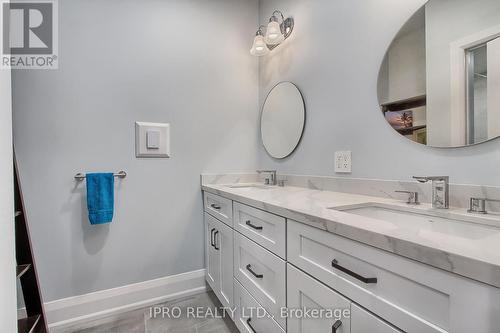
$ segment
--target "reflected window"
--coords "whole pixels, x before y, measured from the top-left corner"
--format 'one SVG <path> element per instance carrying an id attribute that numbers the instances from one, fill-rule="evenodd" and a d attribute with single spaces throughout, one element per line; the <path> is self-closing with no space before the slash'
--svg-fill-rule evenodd
<path id="1" fill-rule="evenodd" d="M 466 49 L 467 72 L 467 127 L 468 133 L 467 138 L 469 145 L 488 140 L 487 88 L 488 81 L 487 62 L 488 55 L 486 43 L 467 50 Z"/>

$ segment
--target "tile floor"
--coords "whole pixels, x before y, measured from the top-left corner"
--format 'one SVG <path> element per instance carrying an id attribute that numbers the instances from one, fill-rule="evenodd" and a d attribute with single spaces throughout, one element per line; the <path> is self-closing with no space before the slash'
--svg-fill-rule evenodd
<path id="1" fill-rule="evenodd" d="M 196 318 L 192 315 L 188 316 L 188 309 L 193 307 L 204 313 L 215 313 L 222 306 L 212 291 L 164 303 L 115 316 L 101 319 L 65 329 L 61 332 L 68 333 L 235 333 L 239 332 L 230 318 L 214 318 L 214 316 L 206 318 Z M 159 314 L 155 316 L 152 312 L 156 307 L 160 307 L 157 309 L 180 309 L 182 314 L 179 319 L 165 317 Z M 221 315 L 220 309 L 217 313 Z"/>

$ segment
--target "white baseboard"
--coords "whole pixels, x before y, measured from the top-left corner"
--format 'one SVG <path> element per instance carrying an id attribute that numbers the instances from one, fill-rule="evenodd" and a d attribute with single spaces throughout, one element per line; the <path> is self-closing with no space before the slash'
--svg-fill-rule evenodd
<path id="1" fill-rule="evenodd" d="M 192 295 L 206 291 L 207 287 L 205 281 L 205 269 L 194 271 L 115 288 L 58 300 L 45 303 L 45 311 L 47 316 L 50 332 L 56 332 L 65 328 L 88 321 L 100 319 L 104 317 L 130 311 L 171 300 Z"/>

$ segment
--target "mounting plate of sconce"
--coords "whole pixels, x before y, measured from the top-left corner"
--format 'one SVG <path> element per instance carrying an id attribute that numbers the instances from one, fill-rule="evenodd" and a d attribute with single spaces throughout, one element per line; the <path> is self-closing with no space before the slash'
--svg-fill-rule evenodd
<path id="1" fill-rule="evenodd" d="M 262 56 L 267 55 L 270 51 L 274 49 L 290 36 L 294 27 L 294 19 L 291 17 L 285 18 L 282 12 L 278 10 L 275 10 L 270 18 L 267 26 L 262 25 L 258 28 L 250 53 L 255 56 Z M 281 19 L 281 23 L 279 23 L 279 18 Z"/>

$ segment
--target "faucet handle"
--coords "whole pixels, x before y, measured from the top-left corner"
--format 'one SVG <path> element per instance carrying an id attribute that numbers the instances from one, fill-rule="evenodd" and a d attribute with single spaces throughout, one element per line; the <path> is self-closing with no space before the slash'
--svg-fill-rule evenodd
<path id="1" fill-rule="evenodd" d="M 277 181 L 279 187 L 284 187 L 286 182 L 288 181 L 285 179 L 281 179 Z"/>
<path id="2" fill-rule="evenodd" d="M 408 194 L 408 200 L 406 203 L 410 205 L 418 205 L 420 204 L 419 199 L 418 192 L 410 191 L 405 191 L 397 190 L 396 193 L 404 193 Z"/>
<path id="3" fill-rule="evenodd" d="M 496 199 L 480 198 L 476 198 L 472 197 L 474 198 L 470 198 L 469 208 L 468 211 L 469 213 L 486 214 L 488 213 L 486 209 L 486 202 L 500 202 L 500 200 Z"/>

